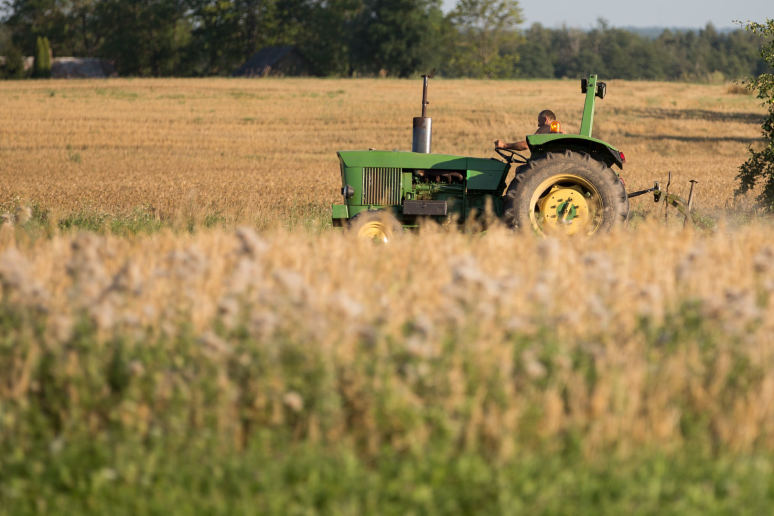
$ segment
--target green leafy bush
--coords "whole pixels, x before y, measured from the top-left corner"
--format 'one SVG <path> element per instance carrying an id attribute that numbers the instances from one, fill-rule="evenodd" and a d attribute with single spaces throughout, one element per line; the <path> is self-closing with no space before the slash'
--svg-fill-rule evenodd
<path id="1" fill-rule="evenodd" d="M 768 107 L 768 117 L 762 122 L 762 131 L 765 142 L 763 149 L 755 150 L 751 146 L 749 159 L 740 167 L 740 171 L 737 177 L 740 183 L 736 193 L 743 194 L 751 190 L 760 182 L 763 186 L 763 191 L 758 195 L 758 200 L 767 212 L 774 212 L 774 74 L 764 72 L 752 79 L 751 86 Z M 763 24 L 750 22 L 747 26 L 748 30 L 768 40 L 761 48 L 761 56 L 768 65 L 774 68 L 774 19 L 769 19 Z"/>
<path id="2" fill-rule="evenodd" d="M 13 45 L 6 46 L 6 59 L 5 64 L 2 70 L 2 78 L 17 79 L 24 77 L 25 73 L 24 66 L 24 57 L 20 49 Z"/>

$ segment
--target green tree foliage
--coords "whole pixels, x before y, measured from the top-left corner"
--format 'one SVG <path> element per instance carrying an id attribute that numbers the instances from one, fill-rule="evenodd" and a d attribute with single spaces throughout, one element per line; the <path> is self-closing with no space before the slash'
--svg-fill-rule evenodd
<path id="1" fill-rule="evenodd" d="M 513 76 L 516 63 L 519 59 L 518 46 L 520 38 L 517 28 L 523 21 L 518 3 L 514 0 L 458 0 L 455 8 L 450 15 L 450 20 L 459 33 L 451 67 L 455 75 L 478 77 L 506 77 Z"/>
<path id="2" fill-rule="evenodd" d="M 11 12 L 7 22 L 8 26 L 13 29 L 13 40 L 18 47 L 30 52 L 36 48 L 38 38 L 44 35 L 51 37 L 59 49 L 58 43 L 67 39 L 67 21 L 65 17 L 61 0 L 14 0 L 5 3 L 4 7 Z"/>
<path id="3" fill-rule="evenodd" d="M 255 51 L 259 32 L 256 18 L 267 16 L 265 3 L 260 5 L 257 1 L 190 0 L 188 4 L 193 22 L 192 44 L 188 54 L 192 64 L 190 70 L 194 75 L 229 74 L 246 56 Z"/>
<path id="4" fill-rule="evenodd" d="M 16 79 L 24 77 L 24 66 L 23 55 L 21 51 L 11 40 L 11 36 L 9 28 L 4 24 L 0 24 L 0 56 L 5 57 L 5 62 L 0 67 L 0 78 Z"/>
<path id="5" fill-rule="evenodd" d="M 51 54 L 50 45 L 48 38 L 39 36 L 36 41 L 34 65 L 34 76 L 38 78 L 43 78 L 50 77 L 51 73 Z"/>
<path id="6" fill-rule="evenodd" d="M 59 55 L 93 56 L 97 54 L 101 41 L 97 31 L 108 32 L 108 28 L 99 26 L 100 21 L 96 18 L 96 7 L 102 0 L 8 0 L 2 3 L 6 10 L 11 13 L 7 21 L 8 26 L 13 29 L 13 41 L 19 48 L 34 49 L 38 36 L 46 36 L 50 38 Z"/>
<path id="7" fill-rule="evenodd" d="M 238 38 L 234 32 L 237 21 L 237 15 L 233 3 L 207 0 L 193 0 L 189 2 L 193 20 L 192 43 L 189 69 L 194 75 L 221 74 L 229 71 L 223 67 L 233 66 L 234 56 L 238 51 Z"/>
<path id="8" fill-rule="evenodd" d="M 5 56 L 6 60 L 2 76 L 9 79 L 16 79 L 23 78 L 25 74 L 24 65 L 24 58 L 20 49 L 15 46 L 8 46 L 5 52 Z"/>
<path id="9" fill-rule="evenodd" d="M 270 45 L 295 45 L 320 75 L 374 75 L 383 71 L 392 76 L 408 76 L 436 69 L 439 75 L 485 77 L 578 77 L 593 71 L 607 78 L 702 81 L 731 79 L 763 73 L 768 65 L 759 57 L 760 38 L 747 30 L 719 31 L 710 25 L 699 31 L 664 31 L 659 35 L 645 35 L 611 27 L 603 19 L 590 31 L 567 28 L 548 29 L 537 24 L 524 29 L 517 0 L 458 0 L 454 10 L 445 16 L 438 0 L 83 0 L 0 0 L 11 39 L 3 52 L 13 57 L 13 47 L 32 53 L 38 37 L 48 37 L 58 56 L 102 57 L 114 61 L 121 75 L 229 75 L 257 50 Z"/>
<path id="10" fill-rule="evenodd" d="M 365 73 L 378 73 L 383 71 L 392 76 L 406 77 L 420 70 L 427 61 L 426 46 L 439 35 L 427 21 L 429 17 L 437 16 L 440 12 L 440 0 L 365 0 L 364 6 L 356 20 L 356 26 L 354 33 L 356 43 L 351 47 L 355 69 Z"/>
<path id="11" fill-rule="evenodd" d="M 66 14 L 67 19 L 68 51 L 66 55 L 72 55 L 92 57 L 96 55 L 102 42 L 99 32 L 98 19 L 96 15 L 98 0 L 68 0 Z M 108 32 L 103 29 L 102 32 Z"/>
<path id="12" fill-rule="evenodd" d="M 519 61 L 516 66 L 515 71 L 515 75 L 519 77 L 550 78 L 554 77 L 554 61 L 551 54 L 551 49 L 552 31 L 543 27 L 538 23 L 531 26 L 525 33 L 524 39 L 520 49 Z"/>
<path id="13" fill-rule="evenodd" d="M 130 2 L 122 0 L 103 0 L 97 5 L 96 14 L 99 18 L 101 26 L 111 28 L 105 32 L 101 53 L 115 60 L 118 72 L 123 75 L 165 75 L 182 74 L 181 64 L 185 49 L 190 42 L 191 34 L 191 23 L 185 16 L 185 5 L 178 0 L 137 0 Z"/>
<path id="14" fill-rule="evenodd" d="M 748 23 L 747 30 L 763 38 L 765 42 L 760 51 L 762 59 L 770 66 L 769 71 L 761 72 L 751 80 L 750 85 L 768 107 L 768 117 L 762 122 L 762 131 L 764 139 L 764 145 L 761 150 L 749 149 L 750 157 L 740 168 L 740 172 L 737 178 L 740 182 L 737 193 L 743 194 L 754 188 L 756 184 L 762 183 L 763 189 L 758 198 L 763 208 L 769 212 L 774 212 L 774 76 L 771 72 L 774 67 L 774 19 L 767 19 L 765 23 Z"/>
<path id="15" fill-rule="evenodd" d="M 350 74 L 352 67 L 350 56 L 354 41 L 350 38 L 341 36 L 350 34 L 355 25 L 355 20 L 363 7 L 363 0 L 315 0 L 308 3 L 305 19 L 301 20 L 302 26 L 297 43 L 304 55 L 314 64 L 316 73 L 323 75 L 345 76 Z"/>
<path id="16" fill-rule="evenodd" d="M 312 50 L 310 60 L 323 62 L 326 74 L 331 61 L 340 60 L 340 52 L 335 43 L 335 39 L 341 40 L 342 29 L 339 16 L 345 16 L 349 5 L 357 2 L 353 0 L 336 0 L 325 2 L 318 0 L 189 0 L 185 3 L 189 9 L 186 13 L 193 27 L 191 44 L 187 50 L 185 66 L 190 75 L 228 75 L 259 49 L 270 45 L 289 44 Z"/>

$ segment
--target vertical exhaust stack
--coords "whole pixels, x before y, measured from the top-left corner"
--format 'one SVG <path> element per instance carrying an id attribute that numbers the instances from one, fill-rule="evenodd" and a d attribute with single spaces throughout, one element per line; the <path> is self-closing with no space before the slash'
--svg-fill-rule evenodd
<path id="1" fill-rule="evenodd" d="M 431 153 L 432 128 L 432 119 L 426 116 L 426 108 L 429 103 L 427 99 L 428 79 L 432 77 L 432 74 L 428 75 L 423 75 L 423 88 L 422 111 L 421 117 L 413 117 L 413 133 L 412 152 L 423 153 Z"/>

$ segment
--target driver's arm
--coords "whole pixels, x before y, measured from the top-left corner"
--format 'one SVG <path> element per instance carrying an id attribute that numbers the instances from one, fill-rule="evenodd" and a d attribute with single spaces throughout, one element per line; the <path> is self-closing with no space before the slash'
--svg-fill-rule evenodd
<path id="1" fill-rule="evenodd" d="M 495 140 L 495 148 L 504 149 L 514 150 L 519 151 L 525 151 L 529 149 L 526 140 L 516 142 L 508 143 L 501 139 Z"/>

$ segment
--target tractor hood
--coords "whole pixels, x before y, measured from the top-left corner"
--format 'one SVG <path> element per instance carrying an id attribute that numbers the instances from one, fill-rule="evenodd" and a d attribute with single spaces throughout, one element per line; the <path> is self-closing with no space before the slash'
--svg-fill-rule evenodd
<path id="1" fill-rule="evenodd" d="M 398 151 L 338 151 L 338 156 L 343 165 L 348 168 L 357 167 L 392 168 L 431 170 L 488 171 L 501 171 L 506 165 L 502 162 L 493 158 L 478 158 L 438 154 L 433 154 Z"/>

